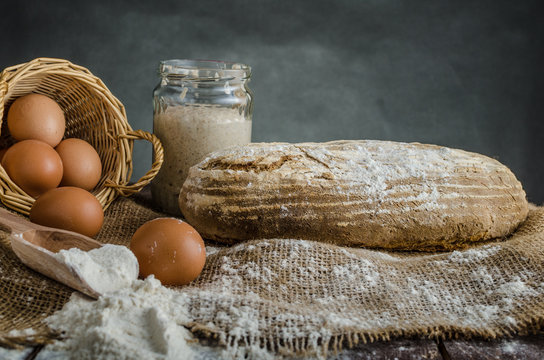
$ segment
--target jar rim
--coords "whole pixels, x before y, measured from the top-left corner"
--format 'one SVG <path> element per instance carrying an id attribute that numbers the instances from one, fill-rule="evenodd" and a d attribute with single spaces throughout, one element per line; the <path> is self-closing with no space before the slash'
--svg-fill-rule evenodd
<path id="1" fill-rule="evenodd" d="M 251 75 L 251 67 L 245 64 L 234 62 L 215 60 L 185 59 L 170 59 L 159 62 L 159 72 L 161 76 L 171 76 L 180 77 L 187 80 L 229 80 L 237 78 L 242 79 L 249 79 Z"/>

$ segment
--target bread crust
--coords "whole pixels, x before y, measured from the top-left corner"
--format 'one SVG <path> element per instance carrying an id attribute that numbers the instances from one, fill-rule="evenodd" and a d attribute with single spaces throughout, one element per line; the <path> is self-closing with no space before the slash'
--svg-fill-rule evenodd
<path id="1" fill-rule="evenodd" d="M 254 143 L 213 153 L 191 169 L 179 195 L 180 208 L 187 221 L 197 229 L 203 237 L 227 243 L 235 243 L 251 239 L 272 238 L 289 238 L 313 240 L 343 245 L 390 249 L 432 251 L 462 248 L 472 243 L 506 236 L 514 231 L 527 216 L 528 204 L 521 184 L 507 167 L 495 160 L 480 154 L 433 145 L 370 140 L 321 142 L 320 143 Z"/>

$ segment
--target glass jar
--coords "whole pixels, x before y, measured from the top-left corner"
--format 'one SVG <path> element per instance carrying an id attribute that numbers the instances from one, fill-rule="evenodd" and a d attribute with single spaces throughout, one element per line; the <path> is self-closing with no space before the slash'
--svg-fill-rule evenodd
<path id="1" fill-rule="evenodd" d="M 160 62 L 159 70 L 161 79 L 153 93 L 154 113 L 153 120 L 154 134 L 160 139 L 164 149 L 164 161 L 160 171 L 151 184 L 152 197 L 155 204 L 165 212 L 174 215 L 180 215 L 178 200 L 180 190 L 188 174 L 189 168 L 202 160 L 211 152 L 233 146 L 251 142 L 252 109 L 253 96 L 247 85 L 251 75 L 251 70 L 249 66 L 237 63 L 218 61 L 192 60 L 168 60 Z"/>

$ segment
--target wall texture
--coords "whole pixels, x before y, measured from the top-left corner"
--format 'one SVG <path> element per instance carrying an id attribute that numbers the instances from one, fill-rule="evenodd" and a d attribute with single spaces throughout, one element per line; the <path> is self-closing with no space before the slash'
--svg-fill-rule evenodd
<path id="1" fill-rule="evenodd" d="M 529 201 L 544 203 L 544 122 L 544 26 L 538 1 L 504 1 L 500 0 L 450 1 L 425 0 L 249 1 L 12 1 L 4 6 L 0 26 L 0 68 L 43 56 L 64 58 L 88 68 L 103 80 L 125 105 L 132 128 L 152 129 L 151 92 L 158 80 L 156 68 L 159 60 L 174 58 L 220 59 L 248 63 L 254 70 L 251 85 L 255 95 L 253 140 L 258 141 L 317 141 L 364 138 L 433 143 L 479 152 L 496 158 L 510 167 L 526 187 Z M 151 147 L 138 143 L 135 152 L 135 176 L 141 176 L 150 165 Z"/>

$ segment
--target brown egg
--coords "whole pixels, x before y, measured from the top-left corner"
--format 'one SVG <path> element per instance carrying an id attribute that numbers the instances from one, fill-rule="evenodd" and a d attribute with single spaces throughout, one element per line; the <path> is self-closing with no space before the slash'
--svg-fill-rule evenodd
<path id="1" fill-rule="evenodd" d="M 45 95 L 35 94 L 31 94 L 16 99 L 9 108 L 7 119 L 8 128 L 13 138 L 17 140 L 22 140 L 33 139 L 42 141 L 53 147 L 57 146 L 64 135 L 65 127 L 65 119 L 63 111 L 55 101 Z"/>
<path id="2" fill-rule="evenodd" d="M 68 230 L 80 233 L 90 237 L 95 236 L 99 231 L 103 223 L 104 217 L 103 210 L 99 202 L 94 195 L 85 190 L 75 187 L 60 187 L 51 190 L 40 196 L 34 203 L 30 211 L 30 220 L 35 223 L 46 226 Z"/>
<path id="3" fill-rule="evenodd" d="M 63 170 L 62 162 L 60 157 L 54 149 L 46 143 L 36 140 L 25 140 L 12 145 L 6 152 L 1 163 L 9 176 L 19 187 L 29 195 L 33 197 L 37 197 L 43 193 L 58 186 L 62 178 Z"/>
<path id="4" fill-rule="evenodd" d="M 87 142 L 83 140 L 75 138 L 69 138 L 60 142 L 55 149 L 62 159 L 63 165 L 63 175 L 60 186 L 76 186 L 90 191 L 96 186 L 100 179 L 102 171 L 101 161 L 99 156 L 94 147 Z"/>
<path id="5" fill-rule="evenodd" d="M 180 220 L 172 218 L 158 218 L 145 223 L 134 233 L 130 244 L 130 248 L 138 260 L 141 278 L 152 274 L 165 285 L 181 285 L 188 284 L 200 274 L 205 264 L 206 256 L 204 243 L 198 232 L 188 224 Z"/>

